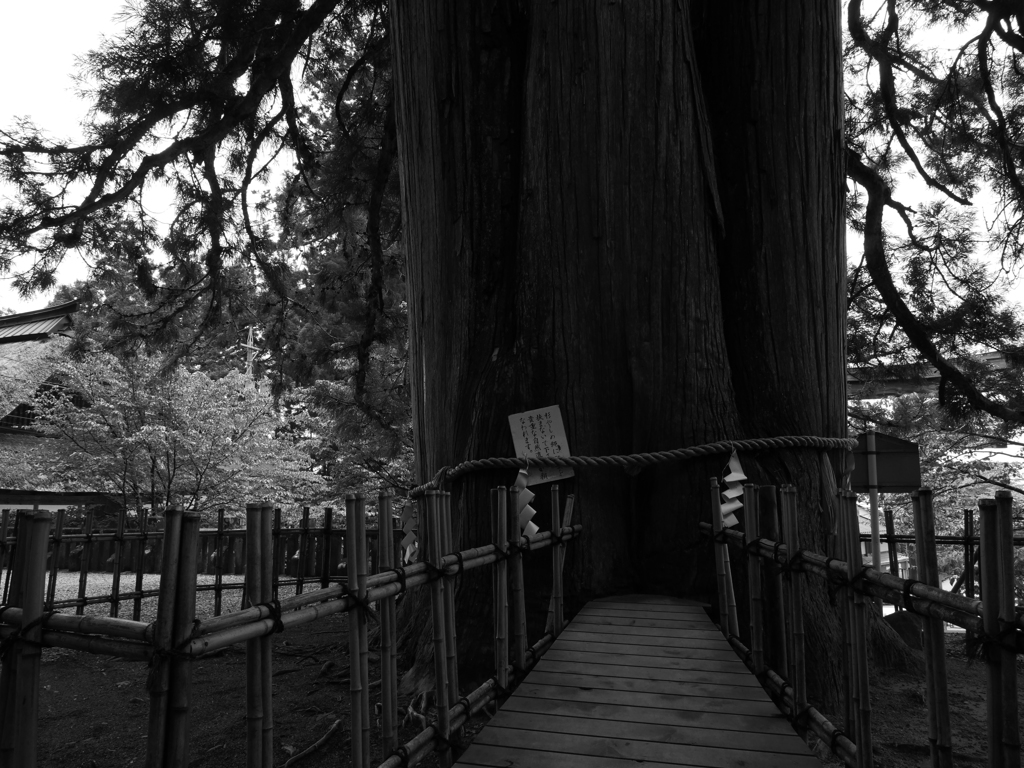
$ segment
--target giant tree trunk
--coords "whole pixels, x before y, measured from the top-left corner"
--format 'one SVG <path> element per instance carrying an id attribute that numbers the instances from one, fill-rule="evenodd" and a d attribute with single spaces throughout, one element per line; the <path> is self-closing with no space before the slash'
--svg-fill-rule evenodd
<path id="1" fill-rule="evenodd" d="M 795 434 L 844 435 L 844 277 L 838 4 L 810 0 L 746 3 L 734 18 L 716 2 L 516 2 L 512 0 L 402 0 L 391 7 L 411 332 L 411 366 L 418 479 L 466 459 L 513 455 L 507 415 L 548 404 L 560 404 L 574 455 L 602 455 L 662 450 L 733 438 Z M 624 588 L 710 596 L 714 588 L 710 547 L 699 546 L 698 521 L 708 519 L 708 476 L 719 474 L 725 459 L 649 468 L 633 478 L 622 471 L 582 470 L 567 484 L 586 532 L 567 557 L 571 602 Z M 821 464 L 813 453 L 744 456 L 750 474 L 763 482 L 797 482 L 805 500 L 800 519 L 809 546 L 826 547 Z M 460 548 L 490 540 L 486 489 L 515 480 L 512 471 L 465 475 L 452 485 Z M 487 575 L 467 575 L 460 586 L 460 647 L 490 659 L 490 589 Z M 820 606 L 808 611 L 822 641 L 830 641 L 836 617 Z M 535 569 L 530 595 L 543 596 L 544 557 Z M 831 699 L 836 682 L 826 675 L 819 695 Z M 812 648 L 812 670 L 829 668 L 820 654 Z"/>

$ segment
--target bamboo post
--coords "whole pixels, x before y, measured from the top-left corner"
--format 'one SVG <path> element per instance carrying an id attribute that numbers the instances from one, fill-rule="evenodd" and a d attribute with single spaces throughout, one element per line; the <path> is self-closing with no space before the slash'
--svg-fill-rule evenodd
<path id="1" fill-rule="evenodd" d="M 526 671 L 526 660 L 527 636 L 523 563 L 523 555 L 519 545 L 521 534 L 518 517 L 518 503 L 519 489 L 511 488 L 511 502 L 508 509 L 508 523 L 510 539 L 511 589 L 513 604 L 514 638 L 513 651 L 514 657 L 513 666 L 518 675 L 524 675 Z"/>
<path id="2" fill-rule="evenodd" d="M 306 574 L 307 564 L 308 535 L 310 510 L 308 506 L 302 507 L 302 516 L 300 525 L 299 542 L 299 548 L 298 550 L 299 558 L 297 570 L 296 595 L 303 594 L 304 579 Z"/>
<path id="3" fill-rule="evenodd" d="M 0 768 L 9 768 L 13 765 L 15 744 L 17 740 L 17 731 L 15 702 L 16 696 L 16 684 L 20 647 L 14 645 L 2 658 L 2 668 L 0 668 Z M 30 511 L 15 512 L 14 536 L 15 540 L 11 561 L 8 565 L 7 595 L 5 605 L 15 608 L 23 608 L 24 579 L 32 530 Z"/>
<path id="4" fill-rule="evenodd" d="M 393 665 L 396 661 L 394 636 L 396 627 L 394 619 L 395 597 L 390 596 L 383 599 L 380 604 L 381 634 L 381 658 L 382 736 L 384 753 L 389 754 L 397 748 L 396 712 L 397 708 L 397 677 Z M 394 568 L 393 524 L 392 507 L 393 495 L 382 493 L 378 497 L 378 574 Z"/>
<path id="5" fill-rule="evenodd" d="M 9 528 L 10 510 L 4 509 L 0 515 L 0 570 L 6 571 L 3 587 L 2 598 L 0 598 L 0 603 L 7 604 L 12 570 L 9 555 L 11 554 L 9 549 L 8 538 L 10 533 Z"/>
<path id="6" fill-rule="evenodd" d="M 854 734 L 854 742 L 859 743 L 859 697 L 856 687 L 856 666 L 853 643 L 854 629 L 852 590 L 847 589 L 844 598 L 841 602 L 841 615 L 843 627 L 843 672 L 845 729 L 847 733 Z M 839 559 L 849 564 L 853 557 L 849 542 L 849 528 L 844 517 L 849 513 L 849 504 L 845 495 L 841 492 L 836 496 L 840 519 L 836 527 L 837 552 Z M 860 765 L 858 757 L 856 765 Z"/>
<path id="7" fill-rule="evenodd" d="M 16 652 L 19 657 L 14 679 L 15 696 L 13 702 L 14 730 L 15 731 L 13 768 L 35 768 L 36 763 L 42 627 L 38 624 L 24 633 Z M 43 613 L 46 582 L 46 562 L 51 514 L 46 511 L 39 511 L 37 506 L 34 511 L 25 514 L 21 522 L 29 530 L 21 584 L 22 627 L 27 627 L 40 619 Z"/>
<path id="8" fill-rule="evenodd" d="M 167 731 L 168 694 L 170 679 L 170 651 L 172 650 L 177 586 L 177 575 L 179 567 L 182 522 L 183 512 L 178 506 L 166 509 L 164 520 L 161 573 L 154 644 L 159 654 L 154 657 L 149 678 L 150 710 L 147 745 L 147 768 L 165 768 L 164 760 Z"/>
<path id="9" fill-rule="evenodd" d="M 437 728 L 440 736 L 443 740 L 439 763 L 444 768 L 451 766 L 451 750 L 446 746 L 450 733 L 449 709 L 445 704 L 448 700 L 448 685 L 447 676 L 444 609 L 444 578 L 434 578 L 430 583 L 435 682 L 435 697 L 437 713 Z M 440 514 L 439 491 L 427 490 L 425 498 L 425 504 L 421 504 L 420 511 L 425 514 L 425 523 L 419 528 L 429 530 L 427 558 L 434 568 L 438 568 L 441 558 Z"/>
<path id="10" fill-rule="evenodd" d="M 859 702 L 858 717 L 859 721 L 857 750 L 858 760 L 863 768 L 871 768 L 873 761 L 870 721 L 870 707 L 867 648 L 867 637 L 868 605 L 863 595 L 855 589 L 851 589 L 854 603 L 853 630 L 853 644 L 856 676 L 855 681 Z M 863 570 L 863 561 L 860 544 L 859 519 L 856 504 L 856 494 L 844 491 L 847 501 L 846 522 L 848 526 L 848 543 L 852 555 L 848 562 L 848 578 L 853 582 Z"/>
<path id="11" fill-rule="evenodd" d="M 330 583 L 331 545 L 333 522 L 333 508 L 327 507 L 324 511 L 324 523 L 322 533 L 322 548 L 320 562 L 320 582 L 321 588 L 327 588 Z M 351 560 L 349 552 L 346 552 L 346 558 Z"/>
<path id="12" fill-rule="evenodd" d="M 271 593 L 266 600 L 279 599 L 280 576 L 282 571 L 283 563 L 282 555 L 286 556 L 286 548 L 282 539 L 282 512 L 280 508 L 273 508 L 271 512 L 273 516 L 273 526 L 271 532 L 272 541 L 271 545 L 273 556 L 269 569 L 272 588 Z"/>
<path id="13" fill-rule="evenodd" d="M 747 574 L 749 597 L 749 617 L 750 645 L 755 674 L 761 675 L 764 670 L 762 597 L 761 590 L 761 565 L 756 543 L 759 536 L 758 488 L 752 484 L 745 484 L 743 497 L 745 530 L 745 541 L 747 552 Z"/>
<path id="14" fill-rule="evenodd" d="M 84 615 L 84 608 L 86 604 L 87 584 L 92 546 L 92 534 L 94 522 L 94 512 L 90 509 L 86 514 L 84 533 L 84 540 L 82 544 L 82 551 L 80 561 L 80 568 L 78 598 L 76 606 L 76 615 Z"/>
<path id="15" fill-rule="evenodd" d="M 112 581 L 111 602 L 109 616 L 116 618 L 119 614 L 120 583 L 122 567 L 123 541 L 127 510 L 122 506 L 117 516 L 116 531 L 113 548 L 113 566 Z"/>
<path id="16" fill-rule="evenodd" d="M 788 537 L 787 519 L 786 515 L 788 502 L 784 494 L 782 498 L 783 505 L 777 512 L 778 541 L 787 546 L 787 563 L 784 569 L 781 588 L 781 611 L 780 622 L 783 627 L 784 637 L 783 650 L 785 657 L 785 663 L 780 666 L 780 673 L 788 678 L 789 684 L 795 695 L 796 685 L 796 675 L 795 646 L 793 630 L 792 612 L 793 602 L 792 587 L 795 577 L 795 573 L 789 559 L 795 551 Z"/>
<path id="17" fill-rule="evenodd" d="M 974 568 L 975 560 L 975 531 L 973 510 L 969 508 L 964 508 L 964 532 L 965 536 L 964 545 L 964 555 L 965 571 L 964 575 L 965 587 L 965 595 L 969 598 L 976 597 Z M 966 634 L 966 641 L 973 642 L 976 634 L 967 629 Z"/>
<path id="18" fill-rule="evenodd" d="M 259 638 L 260 650 L 262 707 L 263 718 L 262 723 L 261 755 L 263 768 L 273 768 L 273 734 L 274 730 L 273 709 L 273 676 L 272 635 L 267 634 Z M 274 590 L 275 557 L 273 530 L 274 508 L 268 504 L 262 504 L 259 511 L 260 564 L 259 603 L 270 604 L 275 598 Z"/>
<path id="19" fill-rule="evenodd" d="M 551 634 L 556 638 L 560 635 L 564 624 L 563 603 L 562 563 L 564 556 L 564 542 L 559 541 L 552 548 L 552 584 L 551 609 L 552 625 Z M 560 537 L 562 528 L 560 495 L 558 483 L 552 485 L 551 497 L 552 534 Z"/>
<path id="20" fill-rule="evenodd" d="M 260 637 L 246 640 L 246 698 L 247 702 L 246 721 L 246 768 L 263 768 L 263 708 L 262 645 Z M 260 603 L 262 573 L 261 562 L 262 537 L 260 536 L 261 508 L 259 504 L 246 504 L 246 551 L 245 584 L 247 600 L 251 607 Z"/>
<path id="21" fill-rule="evenodd" d="M 773 618 L 769 623 L 768 640 L 770 666 L 783 670 L 788 669 L 786 626 L 782 580 L 782 570 L 774 560 L 769 561 L 761 558 L 762 574 L 765 589 L 767 613 Z M 776 486 L 760 486 L 758 490 L 759 535 L 773 541 L 781 541 L 778 513 L 776 501 Z"/>
<path id="22" fill-rule="evenodd" d="M 182 517 L 180 548 L 175 595 L 174 620 L 172 642 L 175 649 L 187 643 L 191 635 L 195 613 L 196 582 L 199 541 L 200 515 L 195 512 L 186 512 Z M 188 735 L 192 679 L 192 658 L 176 654 L 170 661 L 170 687 L 168 695 L 168 719 L 165 761 L 164 765 L 168 768 L 188 765 L 189 740 Z"/>
<path id="23" fill-rule="evenodd" d="M 925 631 L 925 643 L 931 646 L 926 653 L 926 672 L 931 676 L 929 708 L 931 720 L 935 726 L 935 738 L 933 762 L 939 768 L 952 768 L 951 730 L 949 718 L 944 625 L 941 620 L 931 617 L 924 617 Z M 932 587 L 939 587 L 937 556 L 935 542 L 935 524 L 931 490 L 923 488 L 911 495 L 915 516 L 916 544 L 918 552 L 919 579 Z"/>
<path id="24" fill-rule="evenodd" d="M 351 750 L 351 763 L 354 768 L 364 768 L 365 762 L 362 734 L 364 721 L 369 716 L 362 710 L 363 690 L 362 686 L 360 633 L 358 617 L 361 609 L 357 606 L 348 612 L 349 659 Z M 346 562 L 347 588 L 350 593 L 358 594 L 358 563 L 356 537 L 356 499 L 354 494 L 350 493 L 346 495 L 345 506 L 346 524 L 345 528 L 346 540 L 345 552 Z"/>
<path id="25" fill-rule="evenodd" d="M 1007 490 L 1000 490 L 995 492 L 996 510 L 996 534 L 999 596 L 998 611 L 1000 636 L 1006 631 L 1016 635 L 1015 589 L 1012 503 L 1011 492 Z M 1020 768 L 1020 727 L 1018 715 L 1017 668 L 1015 648 L 1004 639 L 999 646 L 1001 674 L 1002 722 L 1001 738 L 1004 768 Z"/>
<path id="26" fill-rule="evenodd" d="M 981 594 L 983 605 L 983 629 L 988 639 L 997 638 L 999 633 L 999 606 L 1000 602 L 998 548 L 998 526 L 996 502 L 990 498 L 979 498 L 978 503 L 981 534 Z M 990 644 L 986 650 L 987 680 L 986 711 L 989 764 L 990 768 L 1005 768 L 1002 746 L 1003 740 L 1003 703 L 1001 695 L 1001 656 Z"/>
<path id="27" fill-rule="evenodd" d="M 455 608 L 454 581 L 450 580 L 446 582 L 444 594 L 446 652 L 448 686 L 448 709 L 454 707 L 459 698 L 459 683 Z M 451 493 L 446 491 L 439 496 L 440 508 L 440 543 L 442 556 L 455 551 L 452 533 L 451 512 Z"/>
<path id="28" fill-rule="evenodd" d="M 55 599 L 55 594 L 58 571 L 58 562 L 60 551 L 66 509 L 57 510 L 52 539 L 52 552 L 49 565 L 49 577 L 44 605 L 44 610 L 52 610 Z"/>
<path id="29" fill-rule="evenodd" d="M 506 487 L 499 487 L 491 491 L 491 507 L 494 524 L 494 546 L 504 555 L 496 560 L 494 565 L 495 591 L 495 648 L 496 678 L 501 691 L 508 691 L 508 658 L 509 654 L 508 639 L 508 586 L 507 582 L 508 568 L 507 556 L 509 552 L 508 529 L 509 519 L 507 509 L 508 494 Z"/>
<path id="30" fill-rule="evenodd" d="M 361 679 L 361 691 L 362 733 L 364 765 L 369 768 L 370 761 L 371 711 L 369 701 L 369 661 L 368 620 L 367 611 L 361 606 L 350 614 L 354 613 L 359 631 L 359 665 L 358 669 Z M 360 603 L 365 604 L 367 593 L 368 559 L 367 548 L 365 498 L 361 493 L 357 493 L 355 500 L 355 540 L 356 548 L 352 553 L 357 563 L 357 592 Z"/>
<path id="31" fill-rule="evenodd" d="M 721 497 L 717 477 L 710 478 L 712 528 L 714 535 L 714 550 L 718 589 L 718 596 L 720 627 L 725 635 L 735 634 L 732 624 L 729 602 L 727 551 L 728 544 L 722 536 L 723 522 L 721 510 Z"/>
<path id="32" fill-rule="evenodd" d="M 790 623 L 792 627 L 793 640 L 791 672 L 795 703 L 798 713 L 804 711 L 808 705 L 805 666 L 805 638 L 802 595 L 802 582 L 798 573 L 791 573 L 790 602 Z M 793 485 L 784 485 L 781 490 L 781 499 L 782 523 L 785 533 L 791 563 L 800 549 L 799 527 L 797 519 L 796 490 Z"/>
<path id="33" fill-rule="evenodd" d="M 899 576 L 898 555 L 898 551 L 895 538 L 894 523 L 894 513 L 892 507 L 885 507 L 883 511 L 886 533 L 890 574 Z"/>
<path id="34" fill-rule="evenodd" d="M 141 621 L 141 614 L 142 594 L 144 583 L 147 541 L 148 540 L 147 525 L 148 513 L 144 510 L 137 510 L 138 523 L 140 535 L 135 561 L 136 568 L 135 581 L 135 596 L 133 600 L 133 621 Z"/>
<path id="35" fill-rule="evenodd" d="M 222 612 L 222 604 L 223 582 L 224 562 L 226 558 L 226 549 L 223 542 L 225 521 L 225 509 L 219 508 L 217 514 L 217 527 L 215 537 L 215 549 L 216 553 L 214 575 L 214 616 L 220 616 Z"/>

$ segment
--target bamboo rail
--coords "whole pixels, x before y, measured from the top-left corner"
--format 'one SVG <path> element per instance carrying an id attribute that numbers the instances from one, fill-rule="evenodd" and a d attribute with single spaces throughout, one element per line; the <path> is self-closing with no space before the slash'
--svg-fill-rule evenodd
<path id="1" fill-rule="evenodd" d="M 522 557 L 523 552 L 552 547 L 552 575 L 560 572 L 566 543 L 580 536 L 582 525 L 570 526 L 572 498 L 567 499 L 565 515 L 551 518 L 555 529 L 529 538 L 503 530 L 515 505 L 508 503 L 508 491 L 496 491 L 495 541 L 455 553 L 443 552 L 451 547 L 449 495 L 435 492 L 421 503 L 426 519 L 422 529 L 429 561 L 394 569 L 390 495 L 378 498 L 381 545 L 375 575 L 369 575 L 364 498 L 351 498 L 353 513 L 346 528 L 346 555 L 355 579 L 277 601 L 273 594 L 280 529 L 270 504 L 249 505 L 244 547 L 247 559 L 246 608 L 197 622 L 194 617 L 197 573 L 202 563 L 215 561 L 218 574 L 228 573 L 229 559 L 240 551 L 225 540 L 239 540 L 237 530 L 228 535 L 220 523 L 214 537 L 201 537 L 198 514 L 168 508 L 158 538 L 162 545 L 160 590 L 149 590 L 157 599 L 157 619 L 150 624 L 118 617 L 43 613 L 50 588 L 44 577 L 47 555 L 49 515 L 35 536 L 26 515 L 16 516 L 15 562 L 7 582 L 8 600 L 0 609 L 0 638 L 30 639 L 37 659 L 43 647 L 63 647 L 151 662 L 149 734 L 146 749 L 146 768 L 167 768 L 188 763 L 191 668 L 194 659 L 238 642 L 247 645 L 247 765 L 267 768 L 272 765 L 273 745 L 271 635 L 334 613 L 350 612 L 359 648 L 351 657 L 353 681 L 359 681 L 361 704 L 353 704 L 353 716 L 359 718 L 358 738 L 352 740 L 353 752 L 362 748 L 361 766 L 368 765 L 372 714 L 368 702 L 368 662 L 365 615 L 371 603 L 380 602 L 382 624 L 391 626 L 382 635 L 382 689 L 386 751 L 399 750 L 394 712 L 397 699 L 395 655 L 383 652 L 386 643 L 393 649 L 396 626 L 393 610 L 395 596 L 424 584 L 440 596 L 435 629 L 444 651 L 438 650 L 439 668 L 457 673 L 454 612 L 449 580 L 465 570 L 493 565 L 495 575 L 507 575 L 507 557 Z M 450 734 L 457 733 L 469 716 L 510 689 L 506 622 L 505 662 L 492 679 L 462 699 L 454 687 L 439 722 L 414 739 L 412 761 L 435 748 L 447 753 Z M 39 685 L 23 685 L 34 676 L 32 660 L 22 653 L 6 655 L 0 674 L 0 712 L 30 713 Z M 552 643 L 553 632 L 545 633 L 532 647 L 525 648 L 525 612 L 520 569 L 516 615 L 522 641 L 517 676 L 524 674 Z M 14 759 L 15 729 L 0 717 L 0 760 Z M 137 564 L 143 551 L 124 547 L 121 556 Z M 553 592 L 552 615 L 562 616 L 562 595 Z M 31 733 L 30 715 L 22 713 L 18 733 Z M 25 582 L 28 564 L 39 569 L 34 584 Z M 143 591 L 119 594 L 122 601 L 142 597 Z M 93 597 L 70 601 L 79 612 Z M 497 618 L 507 616 L 506 601 L 495 612 Z M 58 536 L 50 556 L 66 543 Z M 88 578 L 88 559 L 83 556 L 83 578 Z M 86 536 L 82 547 L 98 543 Z M 27 690 L 29 698 L 13 698 Z M 3 556 L 10 555 L 4 538 Z"/>
<path id="2" fill-rule="evenodd" d="M 795 523 L 795 498 L 791 487 L 782 488 L 782 541 L 771 541 L 751 526 L 744 532 L 722 528 L 717 481 L 712 481 L 712 522 L 700 524 L 702 532 L 713 535 L 719 590 L 718 603 L 725 635 L 795 723 L 816 733 L 848 766 L 872 767 L 870 703 L 867 676 L 867 614 L 872 608 L 870 598 L 878 598 L 924 616 L 928 726 L 932 765 L 939 768 L 953 765 L 947 694 L 943 621 L 979 635 L 988 669 L 989 766 L 1020 768 L 1020 742 L 1016 682 L 1016 655 L 1024 652 L 1024 622 L 1015 610 L 1013 594 L 1013 547 L 1011 498 L 1008 492 L 999 492 L 996 499 L 979 499 L 981 528 L 982 601 L 939 590 L 931 491 L 923 489 L 913 495 L 920 582 L 862 566 L 856 495 L 844 490 L 838 494 L 837 557 L 827 557 L 800 548 Z M 799 574 L 812 574 L 847 592 L 841 612 L 844 618 L 844 677 L 848 706 L 846 734 L 835 729 L 801 696 L 803 640 L 795 630 L 801 611 L 794 587 L 800 583 Z M 750 589 L 752 642 L 749 649 L 732 629 L 729 600 L 733 580 L 726 556 L 729 543 L 751 555 L 782 565 L 785 572 L 780 606 L 763 613 L 785 623 L 783 635 L 789 662 L 789 681 L 758 661 L 756 645 L 772 628 L 755 633 L 756 597 Z M 750 493 L 745 498 L 748 525 L 755 511 L 747 503 Z"/>

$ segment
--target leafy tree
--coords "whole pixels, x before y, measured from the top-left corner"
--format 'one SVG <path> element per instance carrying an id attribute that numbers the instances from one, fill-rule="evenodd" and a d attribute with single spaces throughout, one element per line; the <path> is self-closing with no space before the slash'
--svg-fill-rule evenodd
<path id="1" fill-rule="evenodd" d="M 61 365 L 62 387 L 43 391 L 36 400 L 37 422 L 43 432 L 56 440 L 47 441 L 40 458 L 48 463 L 43 473 L 74 487 L 117 494 L 128 507 L 157 506 L 179 502 L 189 509 L 205 511 L 261 499 L 313 502 L 322 491 L 321 479 L 314 473 L 309 457 L 296 449 L 290 439 L 277 437 L 281 425 L 271 397 L 238 371 L 215 380 L 200 371 L 189 371 L 179 367 L 167 373 L 163 361 L 155 357 L 118 358 L 104 352 Z"/>
<path id="2" fill-rule="evenodd" d="M 1006 300 L 1004 291 L 1019 269 L 1023 253 L 1020 234 L 1024 221 L 1024 187 L 1021 183 L 1021 142 L 1023 126 L 1021 13 L 1014 4 L 947 0 L 887 0 L 876 3 L 848 0 L 845 46 L 847 175 L 852 182 L 847 203 L 852 226 L 863 235 L 863 251 L 850 268 L 850 361 L 877 365 L 883 378 L 901 363 L 930 363 L 941 372 L 940 404 L 956 416 L 979 410 L 1011 423 L 1024 420 L 1020 370 L 998 371 L 978 362 L 977 352 L 1002 351 L 1018 366 L 1024 330 L 1017 307 Z M 919 199 L 922 184 L 929 196 Z"/>

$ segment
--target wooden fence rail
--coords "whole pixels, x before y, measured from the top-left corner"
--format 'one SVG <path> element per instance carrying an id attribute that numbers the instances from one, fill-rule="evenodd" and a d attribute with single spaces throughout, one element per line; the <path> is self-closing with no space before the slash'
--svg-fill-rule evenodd
<path id="1" fill-rule="evenodd" d="M 877 598 L 923 616 L 925 632 L 924 651 L 931 764 L 937 768 L 952 767 L 952 743 L 948 704 L 943 621 L 976 633 L 988 671 L 989 768 L 1020 768 L 1020 728 L 1017 701 L 1016 655 L 1024 652 L 1024 618 L 1014 605 L 1013 538 L 1013 510 L 1009 491 L 997 491 L 995 499 L 979 499 L 980 527 L 981 601 L 939 589 L 931 490 L 923 489 L 913 494 L 918 560 L 918 580 L 909 580 L 862 565 L 856 495 L 845 490 L 838 493 L 835 558 L 801 548 L 796 524 L 794 488 L 782 487 L 780 541 L 758 536 L 758 527 L 748 524 L 746 532 L 723 528 L 717 480 L 712 479 L 712 523 L 701 523 L 702 532 L 714 536 L 721 629 L 793 720 L 815 732 L 847 766 L 872 767 L 870 699 L 867 683 L 870 612 L 876 610 L 870 598 Z M 844 635 L 842 664 L 846 706 L 846 730 L 839 730 L 807 703 L 800 584 L 806 574 L 825 579 L 846 593 L 840 612 Z M 751 621 L 747 640 L 741 639 L 732 587 L 733 575 L 727 549 L 730 544 L 748 555 L 748 571 L 783 572 L 783 588 L 771 605 L 763 605 L 760 584 L 748 572 Z M 776 630 L 778 622 L 783 626 L 785 653 L 775 657 L 788 659 L 788 681 L 765 663 L 758 649 Z M 750 521 L 756 520 L 758 497 L 753 486 L 745 487 L 744 508 Z"/>
<path id="2" fill-rule="evenodd" d="M 369 767 L 372 722 L 366 616 L 375 609 L 381 620 L 382 767 L 411 766 L 437 748 L 443 765 L 450 765 L 450 747 L 468 718 L 509 691 L 551 644 L 561 621 L 527 649 L 524 592 L 506 583 L 507 561 L 521 574 L 522 552 L 552 548 L 552 573 L 557 575 L 551 615 L 562 617 L 560 581 L 565 544 L 581 535 L 582 525 L 562 525 L 531 537 L 521 536 L 514 503 L 508 504 L 508 488 L 492 491 L 493 531 L 512 531 L 484 545 L 452 553 L 450 494 L 430 490 L 417 503 L 423 560 L 400 568 L 391 529 L 382 538 L 386 550 L 371 568 L 365 499 L 359 494 L 346 498 L 346 526 L 336 529 L 329 520 L 319 532 L 325 547 L 307 559 L 331 567 L 337 560 L 331 537 L 347 534 L 347 577 L 344 584 L 321 578 L 319 587 L 278 599 L 273 590 L 280 554 L 275 544 L 284 540 L 275 509 L 262 503 L 247 507 L 245 608 L 196 619 L 195 600 L 203 547 L 198 515 L 173 508 L 164 515 L 157 618 L 149 623 L 115 617 L 53 613 L 45 607 L 48 552 L 59 526 L 50 512 L 19 511 L 0 621 L 0 768 L 35 768 L 40 652 L 46 647 L 63 647 L 149 663 L 149 730 L 146 748 L 146 768 L 174 768 L 188 764 L 191 667 L 195 659 L 231 645 L 245 643 L 247 691 L 245 697 L 247 768 L 273 767 L 272 635 L 336 613 L 349 613 L 352 766 Z M 438 719 L 405 745 L 398 746 L 395 707 L 397 700 L 395 596 L 425 584 L 432 592 Z M 495 675 L 474 691 L 461 696 L 452 594 L 455 580 L 463 571 L 492 565 L 495 583 Z M 517 642 L 516 661 L 509 665 L 507 629 L 511 617 Z M 392 495 L 378 496 L 379 519 L 391 519 Z M 552 515 L 555 522 L 571 520 L 572 497 L 568 496 L 565 513 Z M 224 543 L 227 532 L 219 525 L 215 540 Z M 300 530 L 310 536 L 318 533 L 304 524 Z"/>
<path id="3" fill-rule="evenodd" d="M 127 529 L 127 513 L 122 510 L 112 531 L 95 531 L 93 514 L 88 512 L 81 528 L 65 528 L 65 511 L 56 512 L 48 537 L 47 552 L 48 581 L 44 611 L 73 608 L 82 616 L 87 605 L 108 604 L 110 617 L 119 617 L 122 603 L 132 602 L 132 620 L 140 621 L 142 600 L 159 596 L 158 589 L 144 589 L 144 574 L 160 574 L 165 534 L 163 529 L 145 530 L 146 517 L 132 523 L 143 527 L 135 530 Z M 310 508 L 304 507 L 300 528 L 282 528 L 280 509 L 274 509 L 270 533 L 273 556 L 271 580 L 274 598 L 285 587 L 300 595 L 310 584 L 325 587 L 332 583 L 344 583 L 346 578 L 342 570 L 346 557 L 345 528 L 333 525 L 333 509 L 324 509 L 324 526 L 310 527 Z M 226 528 L 224 510 L 219 510 L 217 528 L 198 529 L 197 573 L 214 576 L 214 583 L 197 585 L 198 591 L 214 591 L 214 615 L 222 614 L 224 593 L 239 593 L 240 604 L 245 605 L 244 582 L 229 577 L 244 575 L 247 555 L 247 533 L 245 528 Z M 9 509 L 0 513 L 0 573 L 3 577 L 1 602 L 6 604 L 16 543 Z M 76 597 L 57 598 L 56 591 L 59 571 L 80 572 Z M 367 555 L 371 568 L 375 569 L 381 556 L 378 530 L 370 527 L 367 531 Z M 111 573 L 110 593 L 89 595 L 89 575 Z M 122 573 L 135 573 L 134 590 L 122 592 Z M 400 551 L 394 548 L 387 562 L 401 561 Z M 386 538 L 396 547 L 394 534 Z"/>

